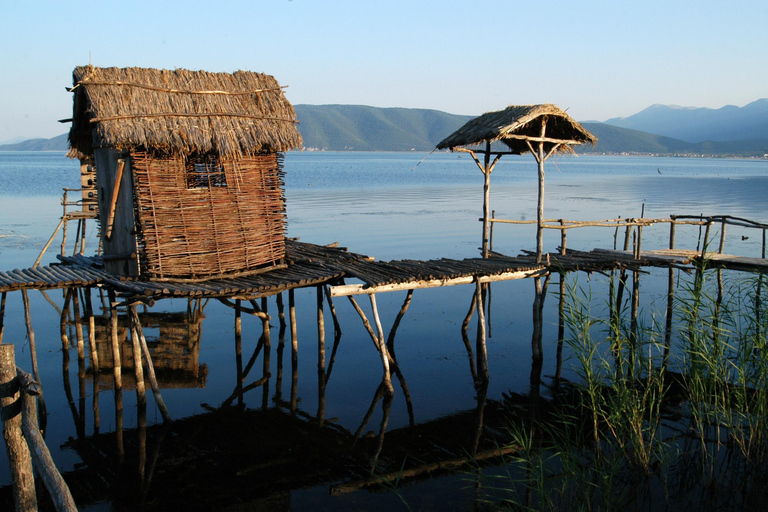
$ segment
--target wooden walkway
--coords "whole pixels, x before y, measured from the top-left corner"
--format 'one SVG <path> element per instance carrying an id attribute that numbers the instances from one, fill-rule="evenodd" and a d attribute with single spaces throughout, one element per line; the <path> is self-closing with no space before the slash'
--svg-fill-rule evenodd
<path id="1" fill-rule="evenodd" d="M 171 297 L 204 298 L 255 298 L 273 295 L 290 289 L 331 283 L 331 295 L 336 296 L 366 294 L 391 291 L 519 279 L 543 276 L 550 272 L 599 271 L 621 268 L 636 270 L 646 266 L 688 267 L 702 258 L 700 252 L 680 250 L 644 251 L 637 260 L 630 251 L 597 249 L 587 252 L 568 250 L 565 256 L 555 253 L 546 254 L 542 263 L 536 263 L 535 255 L 528 253 L 514 258 L 493 252 L 489 258 L 418 260 L 374 261 L 369 257 L 332 246 L 322 246 L 289 240 L 286 246 L 287 267 L 249 276 L 215 279 L 196 283 L 174 282 L 152 282 L 121 279 L 104 271 L 99 257 L 60 257 L 61 263 L 0 273 L 0 292 L 28 289 L 50 289 L 85 286 L 107 286 L 123 296 L 134 296 L 157 299 Z M 710 253 L 705 258 L 709 266 L 745 271 L 768 272 L 768 260 Z M 356 279 L 360 283 L 346 284 L 344 279 Z"/>

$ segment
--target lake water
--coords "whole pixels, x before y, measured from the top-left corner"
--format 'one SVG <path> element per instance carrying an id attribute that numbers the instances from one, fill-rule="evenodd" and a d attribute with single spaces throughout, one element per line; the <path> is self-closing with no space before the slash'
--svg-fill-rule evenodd
<path id="1" fill-rule="evenodd" d="M 380 260 L 477 257 L 482 207 L 482 175 L 470 157 L 455 154 L 303 152 L 285 155 L 288 236 L 316 244 L 336 243 Z M 595 220 L 622 217 L 667 217 L 671 214 L 729 215 L 768 222 L 768 160 L 584 156 L 554 158 L 547 162 L 545 217 L 575 220 Z M 475 290 L 471 285 L 417 291 L 397 333 L 397 359 L 408 384 L 415 423 L 421 425 L 476 409 L 477 397 L 460 328 Z M 381 362 L 357 314 L 346 300 L 334 301 L 343 333 L 323 398 L 318 389 L 315 290 L 296 292 L 299 354 L 295 391 L 299 416 L 315 417 L 324 397 L 325 415 L 340 432 L 353 433 L 361 426 L 381 379 Z M 59 153 L 0 152 L 0 269 L 30 267 L 60 219 L 61 187 L 78 187 L 78 165 Z M 96 446 L 92 386 L 79 387 L 75 349 L 71 349 L 74 368 L 63 374 L 58 308 L 64 303 L 61 291 L 29 294 L 48 415 L 46 439 L 63 474 L 94 474 L 105 470 L 85 455 L 90 438 Z M 531 390 L 532 280 L 493 284 L 490 325 L 488 401 L 498 401 L 510 393 L 524 395 Z M 195 418 L 223 404 L 235 387 L 234 311 L 216 302 L 206 303 L 197 358 L 207 375 L 193 387 L 169 386 L 162 393 L 174 418 Z M 332 473 L 324 479 L 316 475 L 299 486 L 277 484 L 270 498 L 251 496 L 229 488 L 218 503 L 224 509 L 240 501 L 262 510 L 392 510 L 403 506 L 397 493 L 358 491 L 336 497 L 328 491 L 337 482 Z M 532 158 L 504 156 L 491 178 L 491 206 L 498 218 L 536 219 L 536 165 Z M 476 495 L 464 472 L 409 483 L 399 492 L 413 510 L 469 510 Z M 288 399 L 291 386 L 290 339 L 284 356 L 282 384 L 278 384 L 277 332 L 274 328 L 270 386 L 245 394 L 247 410 L 274 409 Z M 31 367 L 20 293 L 9 293 L 3 341 L 16 344 L 17 364 L 28 371 Z M 529 226 L 496 225 L 493 249 L 512 255 L 535 246 L 535 229 Z M 553 379 L 557 335 L 557 299 L 548 299 L 544 313 L 544 386 Z M 642 301 L 647 311 L 663 311 L 667 270 L 652 270 L 643 278 Z M 729 227 L 725 252 L 758 257 L 762 248 L 760 232 Z M 568 248 L 613 247 L 612 230 L 590 228 L 568 232 Z M 387 423 L 388 434 L 408 436 L 409 409 L 397 384 Z M 100 438 L 115 430 L 115 415 L 111 389 L 105 384 L 98 395 Z M 124 494 L 94 493 L 98 497 L 80 504 L 83 510 L 129 510 L 132 506 Z M 406 293 L 402 292 L 377 296 L 385 331 L 391 326 Z M 643 249 L 666 247 L 669 228 L 660 225 L 643 231 Z M 251 353 L 261 332 L 259 320 L 245 315 L 243 353 Z M 125 429 L 135 429 L 138 420 L 134 394 L 125 389 Z M 699 232 L 692 228 L 678 231 L 677 247 L 695 248 Z M 608 291 L 600 277 L 581 274 L 570 278 L 597 291 Z M 184 312 L 187 301 L 169 300 L 156 304 L 151 311 Z M 380 402 L 363 431 L 378 433 L 383 414 Z M 6 455 L 0 456 L 0 485 L 9 485 Z M 559 232 L 546 233 L 545 249 L 553 251 L 559 243 Z M 162 490 L 151 488 L 155 510 L 165 509 Z M 150 397 L 149 425 L 162 422 Z M 42 262 L 53 262 L 60 237 Z M 231 478 L 242 487 L 250 485 L 239 472 Z M 270 464 L 254 451 L 252 465 Z M 84 435 L 77 430 L 77 417 L 85 417 Z M 161 454 L 156 479 L 162 481 L 164 460 Z M 395 441 L 385 435 L 382 456 Z M 61 382 L 68 377 L 75 403 Z M 147 328 L 149 336 L 160 336 L 160 327 Z M 264 438 L 262 444 L 294 442 Z M 275 317 L 275 300 L 269 299 L 269 312 Z M 87 252 L 95 250 L 95 241 L 88 239 Z M 117 463 L 105 455 L 103 464 Z"/>

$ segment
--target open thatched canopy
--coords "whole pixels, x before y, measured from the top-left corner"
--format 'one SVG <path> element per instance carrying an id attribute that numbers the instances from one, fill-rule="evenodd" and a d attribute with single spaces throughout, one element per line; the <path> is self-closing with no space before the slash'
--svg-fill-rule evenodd
<path id="1" fill-rule="evenodd" d="M 541 138 L 542 122 L 546 120 L 546 136 L 545 149 L 547 153 L 556 144 L 560 143 L 556 151 L 569 152 L 572 145 L 586 143 L 594 145 L 597 139 L 558 107 L 552 104 L 542 104 L 538 105 L 512 105 L 501 111 L 489 112 L 471 120 L 438 144 L 436 149 L 452 149 L 462 147 L 467 148 L 490 142 L 502 141 L 513 153 L 520 154 L 530 151 L 527 140 Z"/>
<path id="2" fill-rule="evenodd" d="M 285 151 L 302 145 L 294 109 L 273 76 L 255 72 L 215 73 L 182 69 L 168 70 L 141 68 L 101 68 L 82 66 L 73 71 L 74 112 L 70 134 L 70 157 L 93 155 L 94 128 L 99 145 L 119 148 L 135 148 L 168 154 L 216 152 L 224 158 Z"/>

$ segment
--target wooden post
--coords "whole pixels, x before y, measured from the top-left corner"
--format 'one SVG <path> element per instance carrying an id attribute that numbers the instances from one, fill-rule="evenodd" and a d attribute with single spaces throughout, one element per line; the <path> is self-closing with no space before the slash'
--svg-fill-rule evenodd
<path id="1" fill-rule="evenodd" d="M 369 296 L 374 317 L 374 321 L 377 329 L 378 346 L 382 361 L 384 373 L 383 380 L 387 392 L 390 396 L 393 395 L 394 391 L 391 380 L 391 375 L 389 361 L 389 356 L 385 341 L 376 301 L 375 294 L 371 293 Z"/>
<path id="2" fill-rule="evenodd" d="M 34 379 L 39 383 L 41 382 L 38 366 L 35 336 L 31 321 L 30 304 L 26 289 L 21 290 L 23 300 L 26 328 L 29 341 L 31 359 Z M 41 390 L 39 397 L 40 419 L 41 430 L 45 428 L 47 424 L 47 411 L 43 395 Z"/>
<path id="3" fill-rule="evenodd" d="M 486 330 L 483 295 L 483 285 L 476 279 L 476 296 L 477 294 L 476 306 L 478 317 L 476 348 L 477 358 L 476 362 L 478 376 L 482 383 L 489 380 L 489 373 L 487 361 Z"/>
<path id="4" fill-rule="evenodd" d="M 15 511 L 37 511 L 37 504 L 31 454 L 22 432 L 22 422 L 19 386 L 16 378 L 15 347 L 11 344 L 0 344 L 0 402 L 2 408 L 3 433 L 5 441 L 12 481 L 15 506 Z"/>
<path id="5" fill-rule="evenodd" d="M 6 292 L 2 292 L 0 299 L 0 342 L 1 344 L 3 339 L 4 333 L 4 317 L 6 302 Z"/>
<path id="6" fill-rule="evenodd" d="M 144 377 L 140 342 L 136 326 L 133 320 L 133 314 L 134 306 L 128 306 L 129 315 L 130 333 L 134 364 L 134 370 L 136 382 L 137 404 L 140 410 L 146 411 L 146 394 Z"/>
<path id="7" fill-rule="evenodd" d="M 262 378 L 266 379 L 270 376 L 271 358 L 271 338 L 270 317 L 262 318 L 262 333 L 264 341 L 263 366 L 263 373 Z M 269 380 L 266 380 L 263 386 L 263 390 L 262 409 L 267 410 L 269 403 L 268 399 L 269 391 Z M 263 297 L 261 301 L 261 309 L 266 315 L 268 312 L 268 306 L 267 297 Z"/>
<path id="8" fill-rule="evenodd" d="M 725 219 L 723 219 L 721 223 L 721 233 L 719 246 L 718 251 L 719 254 L 723 254 L 725 241 L 726 232 L 726 228 L 727 224 Z"/>
<path id="9" fill-rule="evenodd" d="M 154 398 L 157 405 L 165 422 L 171 422 L 172 418 L 163 400 L 156 377 L 153 364 L 146 340 L 143 331 L 138 314 L 133 304 L 129 309 L 133 325 L 134 332 L 138 335 L 141 350 L 147 365 L 147 371 Z M 138 361 L 141 362 L 140 356 Z"/>
<path id="10" fill-rule="evenodd" d="M 289 313 L 291 332 L 292 358 L 292 375 L 291 398 L 290 404 L 291 412 L 295 414 L 297 406 L 298 367 L 298 342 L 296 318 L 295 304 L 294 289 L 289 289 Z"/>
<path id="11" fill-rule="evenodd" d="M 536 158 L 538 165 L 538 193 L 537 216 L 537 263 L 541 263 L 543 252 L 543 213 L 545 186 L 545 178 L 544 165 L 545 159 L 544 142 L 540 140 L 538 147 L 538 154 Z M 544 139 L 546 132 L 546 117 L 542 117 L 541 138 Z"/>
<path id="12" fill-rule="evenodd" d="M 567 230 L 565 228 L 561 229 L 561 247 L 560 254 L 564 256 L 566 253 L 567 234 Z M 565 220 L 560 218 L 560 222 L 561 226 L 565 226 Z"/>
<path id="13" fill-rule="evenodd" d="M 676 220 L 675 216 L 671 216 L 670 230 L 669 245 L 669 249 L 674 249 L 675 247 L 676 224 Z"/>
<path id="14" fill-rule="evenodd" d="M 88 334 L 89 354 L 91 362 L 91 367 L 93 375 L 93 399 L 94 429 L 95 433 L 99 433 L 100 427 L 99 402 L 99 380 L 100 368 L 96 343 L 95 320 L 92 304 L 92 299 L 91 295 L 92 289 L 88 286 L 84 291 L 86 314 L 88 321 Z"/>
<path id="15" fill-rule="evenodd" d="M 121 361 L 120 344 L 118 330 L 118 317 L 116 303 L 116 299 L 114 290 L 108 289 L 111 346 L 113 362 L 114 394 L 116 427 L 116 436 L 119 462 L 123 463 L 124 457 L 123 430 L 123 405 L 122 390 Z"/>
<path id="16" fill-rule="evenodd" d="M 34 464 L 54 504 L 56 510 L 62 512 L 77 512 L 77 507 L 66 483 L 57 468 L 51 456 L 44 439 L 38 426 L 38 417 L 34 397 L 22 391 L 21 396 L 23 409 L 22 414 L 22 429 L 30 449 Z"/>
<path id="17" fill-rule="evenodd" d="M 119 193 L 125 164 L 125 159 L 118 159 L 118 166 L 111 196 L 110 207 L 108 211 L 107 224 L 105 231 L 105 239 L 110 240 L 114 224 L 114 220 Z"/>
<path id="18" fill-rule="evenodd" d="M 236 374 L 236 384 L 235 391 L 237 395 L 238 406 L 243 407 L 243 379 L 242 346 L 242 330 L 241 307 L 241 300 L 236 298 L 235 305 L 235 324 L 234 328 L 235 338 Z"/>
<path id="19" fill-rule="evenodd" d="M 318 381 L 318 404 L 317 419 L 320 426 L 324 424 L 325 406 L 326 370 L 325 335 L 323 287 L 324 286 L 320 285 L 316 287 L 317 303 L 318 343 L 318 359 L 317 363 Z"/>
<path id="20" fill-rule="evenodd" d="M 490 200 L 490 171 L 489 167 L 490 159 L 490 153 L 491 143 L 486 141 L 486 150 L 485 148 L 483 167 L 484 181 L 483 226 L 482 249 L 482 254 L 484 258 L 487 258 L 489 254 L 489 222 Z"/>
<path id="21" fill-rule="evenodd" d="M 62 216 L 61 220 L 57 226 L 54 230 L 51 236 L 41 251 L 34 263 L 33 268 L 38 267 L 40 262 L 60 229 L 65 222 L 65 218 Z"/>
<path id="22" fill-rule="evenodd" d="M 67 226 L 67 222 L 66 220 L 67 214 L 66 210 L 67 206 L 68 195 L 68 191 L 65 187 L 62 201 L 63 211 L 62 218 L 64 221 L 63 225 L 62 240 L 60 250 L 61 256 L 66 254 Z"/>

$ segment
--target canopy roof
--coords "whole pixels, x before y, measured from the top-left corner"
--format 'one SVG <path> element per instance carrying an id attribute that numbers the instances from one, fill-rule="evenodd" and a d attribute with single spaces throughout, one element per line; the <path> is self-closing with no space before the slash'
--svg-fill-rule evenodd
<path id="1" fill-rule="evenodd" d="M 558 107 L 552 104 L 542 104 L 538 105 L 512 105 L 501 111 L 489 112 L 471 120 L 438 144 L 436 149 L 452 149 L 475 146 L 489 142 L 502 141 L 514 153 L 519 154 L 530 151 L 527 141 L 541 140 L 542 124 L 546 120 L 545 148 L 547 152 L 557 144 L 561 144 L 556 151 L 569 152 L 572 145 L 586 143 L 594 145 L 597 139 Z"/>
<path id="2" fill-rule="evenodd" d="M 273 76 L 254 72 L 214 73 L 181 69 L 167 70 L 144 68 L 101 68 L 82 66 L 73 71 L 74 112 L 69 136 L 71 157 L 80 157 L 93 154 L 93 139 L 99 140 L 99 146 L 111 146 L 119 149 L 138 148 L 172 154 L 214 152 L 226 157 L 284 151 L 300 146 L 302 142 L 293 106 L 285 97 L 282 89 Z"/>

